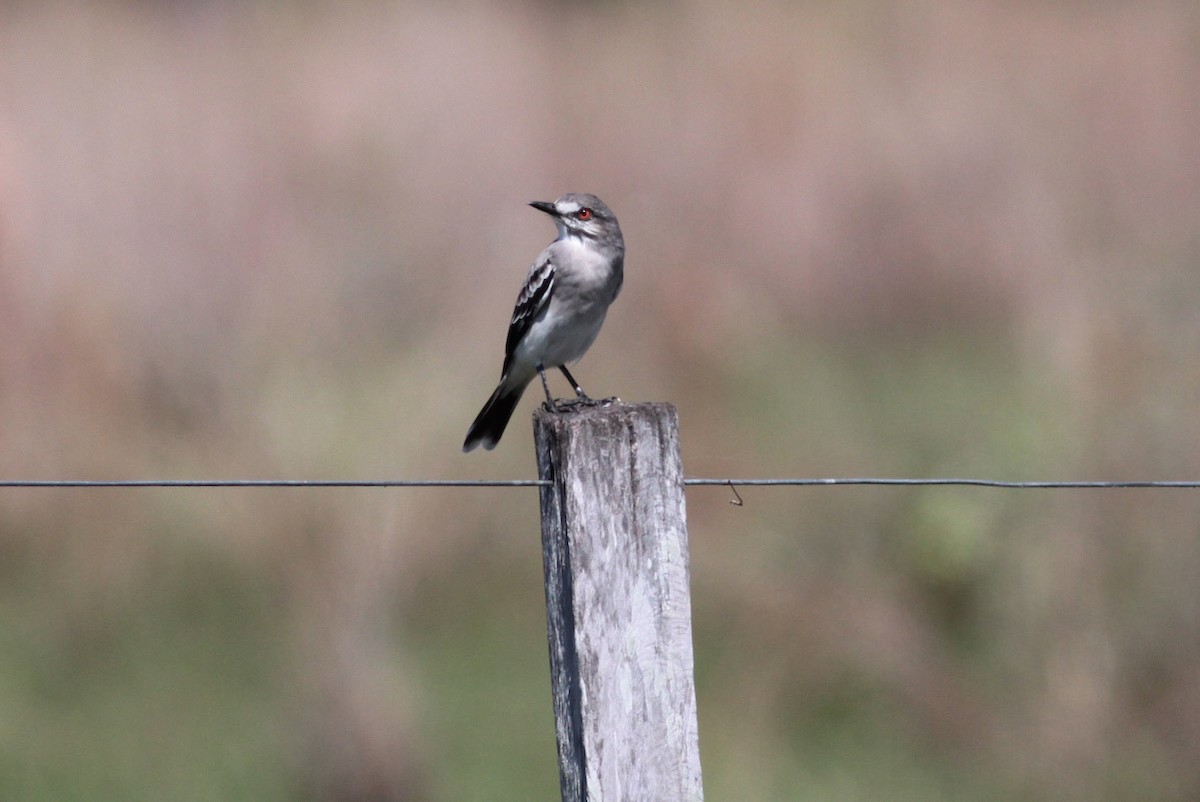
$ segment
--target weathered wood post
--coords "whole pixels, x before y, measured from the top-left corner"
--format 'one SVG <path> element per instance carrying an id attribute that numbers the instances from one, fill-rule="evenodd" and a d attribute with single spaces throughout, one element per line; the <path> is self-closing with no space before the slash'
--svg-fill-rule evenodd
<path id="1" fill-rule="evenodd" d="M 552 685 L 563 802 L 691 802 L 702 799 L 693 667 L 688 550 L 677 413 L 673 405 L 648 403 L 594 407 L 556 414 L 540 409 L 533 416 L 540 478 L 553 482 L 541 488 L 541 511 Z"/>

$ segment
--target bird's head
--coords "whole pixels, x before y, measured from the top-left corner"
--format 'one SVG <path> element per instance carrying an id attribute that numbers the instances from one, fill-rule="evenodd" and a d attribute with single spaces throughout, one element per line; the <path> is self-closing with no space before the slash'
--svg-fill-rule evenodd
<path id="1" fill-rule="evenodd" d="M 582 193 L 567 193 L 553 202 L 537 201 L 530 203 L 531 206 L 550 215 L 555 221 L 560 239 L 571 236 L 599 241 L 614 239 L 620 240 L 621 234 L 616 217 L 606 204 L 594 195 Z"/>

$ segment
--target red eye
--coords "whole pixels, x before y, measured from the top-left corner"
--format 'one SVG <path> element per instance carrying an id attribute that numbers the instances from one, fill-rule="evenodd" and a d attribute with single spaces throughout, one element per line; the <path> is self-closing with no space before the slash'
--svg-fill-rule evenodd
<path id="1" fill-rule="evenodd" d="M 579 210 L 576 214 L 577 219 L 581 221 L 586 221 L 592 218 L 594 212 L 589 208 L 584 207 Z"/>

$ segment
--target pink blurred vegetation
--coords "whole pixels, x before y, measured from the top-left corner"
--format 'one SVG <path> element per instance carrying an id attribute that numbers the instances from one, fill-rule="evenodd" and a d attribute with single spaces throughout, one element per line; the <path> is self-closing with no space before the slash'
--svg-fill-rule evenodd
<path id="1" fill-rule="evenodd" d="M 553 233 L 524 203 L 574 190 L 599 193 L 620 215 L 629 247 L 625 292 L 576 375 L 591 393 L 679 405 L 686 472 L 695 476 L 966 475 L 1010 479 L 1198 479 L 1200 468 L 1200 5 L 1178 2 L 556 3 L 213 2 L 7 3 L 0 11 L 0 472 L 7 478 L 511 478 L 532 476 L 532 447 L 521 412 L 497 452 L 461 456 L 464 429 L 496 380 L 510 307 L 529 260 Z M 9 723 L 0 728 L 0 796 L 16 799 L 556 799 L 534 490 L 0 490 L 0 686 Z M 710 799 L 1197 799 L 1200 784 L 1200 495 L 1192 491 L 1045 492 L 932 489 L 745 490 L 741 509 L 720 488 L 688 490 L 703 768 Z"/>

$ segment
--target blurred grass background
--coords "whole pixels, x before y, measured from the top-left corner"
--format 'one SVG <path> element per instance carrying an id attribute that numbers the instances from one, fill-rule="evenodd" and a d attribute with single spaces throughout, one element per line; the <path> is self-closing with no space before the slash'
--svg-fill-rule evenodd
<path id="1" fill-rule="evenodd" d="M 0 469 L 5 478 L 514 478 L 534 475 L 523 411 L 496 452 L 463 456 L 458 445 L 496 378 L 512 300 L 531 258 L 553 232 L 525 203 L 577 190 L 599 193 L 620 215 L 629 247 L 625 292 L 577 375 L 593 393 L 678 404 L 686 471 L 698 476 L 965 475 L 1011 479 L 1193 479 L 1200 476 L 1200 7 L 1192 2 L 658 2 L 112 2 L 5 2 L 0 10 Z M 0 498 L 0 798 L 16 800 L 529 800 L 558 798 L 534 490 L 445 490 L 5 490 Z M 688 490 L 702 759 L 710 800 L 1192 800 L 1200 796 L 1200 496 L 1189 491 L 1019 492 L 949 489 L 745 489 L 738 509 L 723 489 Z"/>

